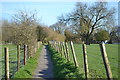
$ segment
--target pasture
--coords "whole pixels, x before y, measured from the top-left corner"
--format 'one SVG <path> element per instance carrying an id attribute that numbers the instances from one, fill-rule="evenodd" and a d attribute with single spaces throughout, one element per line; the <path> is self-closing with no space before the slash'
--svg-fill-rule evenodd
<path id="1" fill-rule="evenodd" d="M 87 45 L 87 52 L 88 62 L 89 74 L 89 78 L 107 78 L 105 68 L 103 62 L 102 56 L 100 50 L 99 44 L 90 44 L 92 45 Z M 108 61 L 109 59 L 111 69 L 113 76 L 113 78 L 118 78 L 118 44 L 106 44 L 106 50 L 108 57 Z M 82 47 L 82 45 L 80 44 L 74 44 L 74 46 L 76 54 L 77 59 L 79 66 L 80 73 L 84 73 L 83 57 L 82 50 L 83 52 Z M 69 46 L 70 60 L 73 61 L 71 49 L 70 48 L 70 44 Z"/>
<path id="2" fill-rule="evenodd" d="M 1 66 L 0 71 L 3 73 L 0 73 L 0 77 L 4 78 L 5 72 L 5 68 L 4 70 L 5 67 L 5 63 L 4 65 L 5 60 L 4 55 L 5 57 L 4 48 L 7 47 L 9 48 L 9 59 L 10 73 L 10 77 L 14 77 L 13 76 L 17 70 L 17 46 L 15 45 L 0 45 L 0 46 L 2 49 L 1 50 L 3 51 L 0 51 L 0 68 Z M 22 62 L 23 59 L 23 54 L 24 56 L 23 51 L 22 49 L 21 51 L 20 57 L 21 63 L 22 64 L 23 64 L 23 60 Z M 21 66 L 22 68 L 22 65 Z"/>
<path id="3" fill-rule="evenodd" d="M 86 51 L 87 49 L 88 64 L 89 74 L 89 78 L 107 78 L 105 69 L 101 53 L 100 49 L 99 44 L 90 44 L 92 45 L 87 45 Z M 10 65 L 10 77 L 14 77 L 13 76 L 17 70 L 17 46 L 15 45 L 0 45 L 1 48 L 2 46 L 2 50 L 0 56 L 0 68 L 1 66 L 0 71 L 3 73 L 0 73 L 0 77 L 4 77 L 4 70 L 5 72 L 4 67 L 4 48 L 7 47 L 9 48 L 9 52 L 10 58 L 9 56 L 10 62 L 9 61 Z M 108 60 L 109 60 L 112 73 L 113 77 L 114 78 L 118 78 L 118 67 L 119 69 L 118 64 L 118 46 L 120 45 L 116 44 L 108 44 L 104 45 L 106 46 L 106 51 L 108 56 Z M 75 54 L 76 52 L 77 61 L 79 65 L 79 70 L 80 74 L 84 74 L 85 71 L 84 70 L 83 55 L 82 44 L 74 44 Z M 69 55 L 70 61 L 74 63 L 73 60 L 72 54 L 70 46 L 70 44 L 68 45 L 69 51 Z M 20 61 L 21 59 L 21 64 L 22 64 L 23 56 L 23 54 L 21 54 Z M 20 65 L 22 66 L 24 65 Z"/>

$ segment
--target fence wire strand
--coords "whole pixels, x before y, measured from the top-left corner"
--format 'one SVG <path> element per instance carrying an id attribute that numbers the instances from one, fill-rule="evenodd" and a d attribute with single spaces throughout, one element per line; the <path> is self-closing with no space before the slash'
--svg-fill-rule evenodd
<path id="1" fill-rule="evenodd" d="M 17 50 L 17 48 L 13 48 L 15 49 L 10 49 L 9 52 Z"/>

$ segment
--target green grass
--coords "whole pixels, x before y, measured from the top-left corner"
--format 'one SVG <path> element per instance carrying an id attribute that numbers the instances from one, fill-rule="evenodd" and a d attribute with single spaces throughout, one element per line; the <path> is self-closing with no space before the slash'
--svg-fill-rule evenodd
<path id="1" fill-rule="evenodd" d="M 36 68 L 38 64 L 38 61 L 40 53 L 42 49 L 42 45 L 37 51 L 35 55 L 33 55 L 35 56 L 29 59 L 28 60 L 25 66 L 20 69 L 15 75 L 14 78 L 32 78 L 33 76 L 34 71 Z"/>
<path id="2" fill-rule="evenodd" d="M 3 74 L 3 77 L 5 73 L 4 70 L 5 72 L 4 67 L 4 57 L 5 53 L 4 52 L 4 48 L 7 47 L 9 48 L 9 57 L 10 65 L 9 63 L 10 67 L 10 77 L 12 77 L 12 74 L 13 76 L 17 69 L 17 67 L 16 69 L 17 65 L 16 62 L 17 64 L 17 46 L 15 45 L 0 45 L 0 47 L 2 47 L 1 51 L 0 52 L 1 53 L 0 56 L 0 67 L 1 65 L 2 69 L 0 69 L 2 73 L 1 75 L 0 73 L 1 78 Z M 22 55 L 21 56 L 22 58 Z"/>
<path id="3" fill-rule="evenodd" d="M 13 51 L 8 52 L 10 53 L 10 54 L 14 52 L 15 54 L 17 50 L 13 50 L 11 50 L 16 48 L 18 47 L 15 45 L 0 45 L 1 48 L 2 46 L 2 51 L 0 51 L 1 54 L 2 52 L 2 55 L 0 57 L 3 56 L 4 56 L 4 49 L 5 47 L 10 48 L 8 49 Z"/>
<path id="4" fill-rule="evenodd" d="M 67 62 L 67 60 L 62 57 L 61 58 L 60 52 L 59 54 L 56 50 L 49 46 L 49 51 L 51 52 L 51 56 L 53 63 L 54 68 L 53 69 L 55 78 L 62 80 L 60 79 L 63 78 L 78 78 L 78 80 L 80 79 L 80 80 L 84 79 L 84 77 L 82 73 L 79 73 L 78 67 L 77 69 L 72 62 Z"/>
<path id="5" fill-rule="evenodd" d="M 102 58 L 99 46 L 98 44 L 90 44 L 92 45 L 87 45 L 87 53 L 88 59 L 89 73 L 90 71 L 89 76 L 91 78 L 107 78 L 105 69 Z M 106 49 L 108 57 L 110 64 L 111 70 L 114 78 L 118 78 L 118 45 L 116 44 L 106 44 Z M 77 60 L 79 64 L 79 70 L 82 72 L 80 73 L 84 73 L 83 57 L 82 46 L 81 44 L 80 44 L 74 44 L 74 46 L 76 54 Z M 69 46 L 70 58 L 73 63 L 72 54 L 70 48 L 70 44 Z"/>

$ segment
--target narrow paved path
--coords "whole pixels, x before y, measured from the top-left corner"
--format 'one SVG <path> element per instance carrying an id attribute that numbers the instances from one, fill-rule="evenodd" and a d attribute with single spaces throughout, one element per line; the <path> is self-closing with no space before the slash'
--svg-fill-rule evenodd
<path id="1" fill-rule="evenodd" d="M 35 71 L 35 76 L 34 74 L 33 78 L 40 78 L 44 79 L 49 78 L 53 78 L 54 77 L 53 74 L 53 66 L 50 56 L 50 54 L 47 48 L 48 48 L 47 44 L 46 46 L 44 46 L 41 53 L 40 52 L 40 57 L 38 63 L 39 61 L 37 69 Z"/>

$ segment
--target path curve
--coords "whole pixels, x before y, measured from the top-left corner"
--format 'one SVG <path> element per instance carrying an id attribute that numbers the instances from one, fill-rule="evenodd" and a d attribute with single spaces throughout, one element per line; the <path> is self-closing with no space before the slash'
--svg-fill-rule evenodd
<path id="1" fill-rule="evenodd" d="M 41 54 L 40 52 L 40 57 L 38 63 L 39 61 L 38 65 L 37 69 L 36 69 L 34 74 L 36 74 L 32 77 L 35 78 L 40 78 L 44 79 L 49 78 L 54 78 L 53 71 L 53 64 L 51 60 L 50 53 L 48 50 L 48 46 L 46 45 L 44 46 L 43 47 Z"/>

